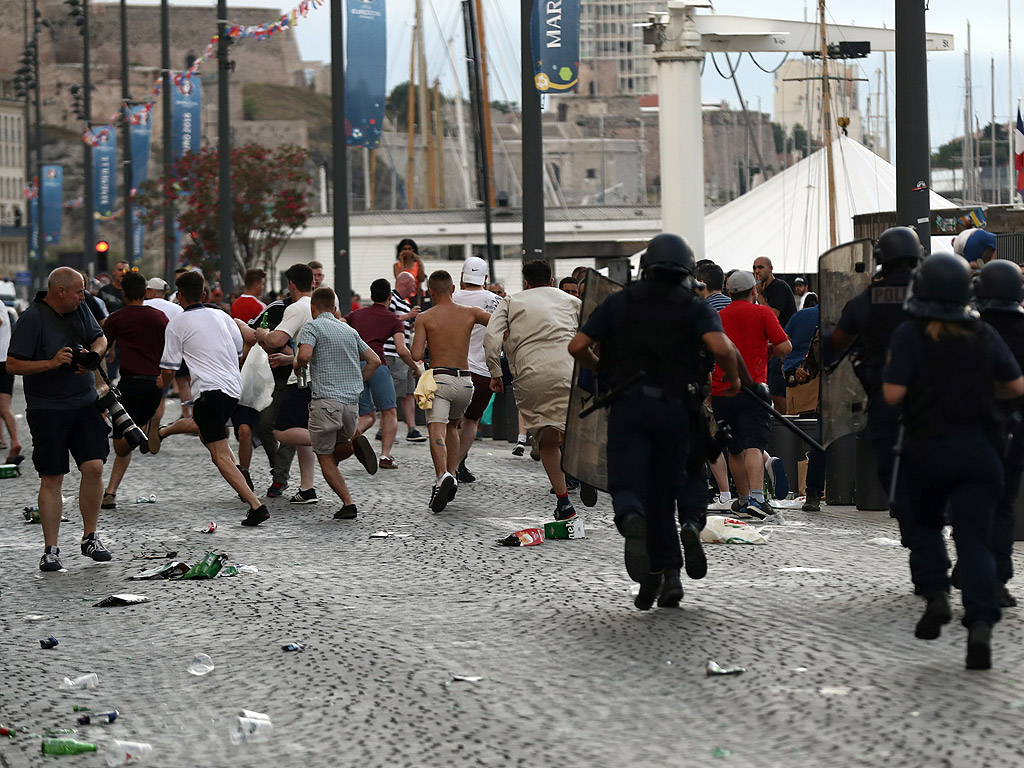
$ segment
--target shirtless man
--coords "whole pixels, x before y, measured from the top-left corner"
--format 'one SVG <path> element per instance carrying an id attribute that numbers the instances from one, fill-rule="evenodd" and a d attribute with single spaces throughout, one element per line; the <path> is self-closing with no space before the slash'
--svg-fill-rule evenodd
<path id="1" fill-rule="evenodd" d="M 426 285 L 434 306 L 418 315 L 411 353 L 416 362 L 422 362 L 425 351 L 429 347 L 434 380 L 437 386 L 432 405 L 426 412 L 431 456 L 436 476 L 429 505 L 433 512 L 440 513 L 457 491 L 456 471 L 460 460 L 458 425 L 471 400 L 474 390 L 471 374 L 467 368 L 471 333 L 476 324 L 487 325 L 491 315 L 479 307 L 457 305 L 453 302 L 454 284 L 451 274 L 442 270 L 430 274 Z"/>

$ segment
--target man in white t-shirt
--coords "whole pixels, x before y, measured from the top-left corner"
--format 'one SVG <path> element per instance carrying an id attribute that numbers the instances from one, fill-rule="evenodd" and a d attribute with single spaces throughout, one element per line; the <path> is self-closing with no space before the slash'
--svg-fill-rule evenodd
<path id="1" fill-rule="evenodd" d="M 468 356 L 468 366 L 474 386 L 474 394 L 462 420 L 459 431 L 460 461 L 456 476 L 458 482 L 474 482 L 476 478 L 467 468 L 465 464 L 467 454 L 476 438 L 479 422 L 491 399 L 490 379 L 483 345 L 487 326 L 476 325 L 471 335 Z M 482 308 L 489 314 L 493 313 L 501 300 L 499 296 L 484 288 L 488 275 L 487 262 L 478 257 L 468 257 L 464 263 L 461 276 L 460 289 L 454 293 L 452 299 L 457 304 Z"/>
<path id="2" fill-rule="evenodd" d="M 205 280 L 201 272 L 185 272 L 175 281 L 181 301 L 187 305 L 182 313 L 169 321 L 165 333 L 165 344 L 160 364 L 162 386 L 166 386 L 184 360 L 189 367 L 195 399 L 192 419 L 182 419 L 168 427 L 158 429 L 158 435 L 161 440 L 172 434 L 197 430 L 213 461 L 222 476 L 249 506 L 250 510 L 241 525 L 256 526 L 270 517 L 268 510 L 258 499 L 242 475 L 228 441 L 227 424 L 241 394 L 241 380 L 239 360 L 242 350 L 242 338 L 233 320 L 224 311 L 204 306 Z"/>
<path id="3" fill-rule="evenodd" d="M 11 337 L 12 325 L 12 318 L 5 305 L 0 301 L 0 417 L 7 429 L 11 440 L 7 457 L 5 464 L 15 463 L 20 464 L 22 460 L 21 452 L 22 446 L 18 437 L 17 421 L 12 409 L 12 401 L 14 378 L 13 374 L 8 374 L 6 370 L 7 355 Z"/>
<path id="4" fill-rule="evenodd" d="M 274 433 L 279 442 L 295 446 L 300 470 L 300 489 L 288 500 L 294 504 L 313 504 L 319 501 L 313 485 L 315 460 L 309 433 L 309 408 L 311 400 L 311 389 L 307 386 L 300 387 L 293 371 L 289 377 L 277 414 Z M 302 327 L 311 320 L 311 300 L 314 278 L 312 269 L 307 264 L 295 264 L 285 272 L 292 303 L 286 307 L 282 320 L 274 331 L 259 327 L 253 329 L 255 338 L 269 354 L 277 353 L 294 357 L 294 346 Z"/>
<path id="5" fill-rule="evenodd" d="M 144 306 L 151 306 L 158 309 L 163 312 L 169 321 L 183 312 L 183 308 L 179 304 L 169 301 L 165 298 L 168 288 L 166 281 L 158 277 L 153 277 L 147 281 L 146 286 L 145 297 L 143 303 Z"/>

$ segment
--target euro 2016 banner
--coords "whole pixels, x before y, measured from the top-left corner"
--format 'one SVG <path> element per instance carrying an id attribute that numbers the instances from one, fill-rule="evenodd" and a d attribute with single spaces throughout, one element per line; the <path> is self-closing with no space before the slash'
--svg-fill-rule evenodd
<path id="1" fill-rule="evenodd" d="M 578 86 L 579 54 L 580 0 L 535 0 L 531 20 L 531 42 L 533 54 L 536 90 L 542 93 L 560 93 L 576 91 Z"/>
<path id="2" fill-rule="evenodd" d="M 374 149 L 380 144 L 386 97 L 386 27 L 385 0 L 348 0 L 347 31 L 347 63 L 345 83 L 345 128 L 348 145 Z"/>
<path id="3" fill-rule="evenodd" d="M 60 244 L 63 208 L 63 170 L 61 166 L 50 165 L 42 167 L 42 178 L 41 182 L 42 196 L 42 204 L 41 221 L 44 244 Z"/>
<path id="4" fill-rule="evenodd" d="M 93 153 L 93 187 L 95 214 L 101 218 L 112 218 L 116 194 L 117 152 L 116 137 L 113 131 L 108 128 L 103 128 L 94 134 Z"/>
<path id="5" fill-rule="evenodd" d="M 176 82 L 172 81 L 171 87 L 172 109 L 172 162 L 177 160 L 190 151 L 196 151 L 200 148 L 201 128 L 201 82 L 197 76 L 182 77 Z"/>
<path id="6" fill-rule="evenodd" d="M 148 167 L 151 145 L 152 124 L 149 111 L 143 106 L 129 107 L 131 154 L 131 185 L 134 193 L 148 177 Z M 145 229 L 142 219 L 142 212 L 137 205 L 132 205 L 132 244 L 133 262 L 141 258 L 144 250 L 145 236 Z"/>

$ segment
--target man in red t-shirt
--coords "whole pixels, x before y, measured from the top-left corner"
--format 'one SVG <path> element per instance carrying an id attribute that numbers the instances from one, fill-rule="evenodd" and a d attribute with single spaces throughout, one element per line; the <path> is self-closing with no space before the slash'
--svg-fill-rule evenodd
<path id="1" fill-rule="evenodd" d="M 375 410 L 381 411 L 381 429 L 382 451 L 378 466 L 383 469 L 397 468 L 391 453 L 397 431 L 397 406 L 395 389 L 384 350 L 385 341 L 393 340 L 397 355 L 414 371 L 418 369 L 406 345 L 404 322 L 390 310 L 391 284 L 387 279 L 377 279 L 371 285 L 371 306 L 359 309 L 346 315 L 344 319 L 357 331 L 362 339 L 381 358 L 382 364 L 364 384 L 364 390 L 360 399 L 358 430 L 361 435 L 375 422 Z"/>
<path id="2" fill-rule="evenodd" d="M 264 270 L 258 269 L 248 269 L 244 276 L 244 287 L 242 295 L 231 304 L 231 316 L 247 324 L 254 318 L 261 314 L 266 307 L 260 298 L 264 289 L 266 274 Z"/>
<path id="3" fill-rule="evenodd" d="M 126 303 L 125 307 L 112 313 L 104 322 L 104 332 L 112 349 L 116 346 L 120 356 L 120 378 L 118 384 L 122 405 L 136 424 L 146 433 L 159 427 L 159 412 L 163 395 L 161 386 L 158 382 L 167 318 L 159 309 L 143 305 L 146 289 L 146 280 L 139 272 L 129 272 L 123 277 L 122 288 Z M 116 454 L 101 506 L 104 510 L 116 508 L 116 491 L 131 461 L 131 446 L 126 442 L 115 423 L 113 444 Z"/>
<path id="4" fill-rule="evenodd" d="M 716 419 L 727 422 L 732 433 L 728 446 L 730 470 L 736 484 L 741 509 L 748 504 L 759 514 L 766 515 L 772 511 L 764 498 L 763 489 L 765 467 L 762 453 L 767 447 L 771 433 L 771 418 L 768 412 L 746 397 L 725 397 L 726 387 L 720 367 L 715 367 L 712 384 L 712 404 Z M 752 272 L 736 271 L 729 277 L 726 288 L 732 301 L 718 313 L 725 333 L 737 348 L 753 380 L 767 402 L 771 402 L 767 392 L 767 367 L 770 356 L 783 357 L 793 348 L 776 316 L 769 308 L 755 303 L 754 291 L 756 282 Z"/>

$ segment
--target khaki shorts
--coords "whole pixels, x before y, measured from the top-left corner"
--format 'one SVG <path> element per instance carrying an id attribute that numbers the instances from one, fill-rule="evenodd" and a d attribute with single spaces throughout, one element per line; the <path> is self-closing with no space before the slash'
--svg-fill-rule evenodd
<path id="1" fill-rule="evenodd" d="M 386 355 L 386 361 L 391 374 L 395 390 L 395 395 L 397 400 L 401 400 L 405 396 L 413 394 L 416 386 L 416 381 L 410 368 L 401 358 L 391 355 Z"/>
<path id="2" fill-rule="evenodd" d="M 448 423 L 455 422 L 463 417 L 473 397 L 474 389 L 472 378 L 468 376 L 455 376 L 448 374 L 435 374 L 434 379 L 437 386 L 432 407 L 425 412 L 427 424 L 434 423 Z"/>
<path id="3" fill-rule="evenodd" d="M 358 419 L 358 403 L 343 403 L 328 399 L 312 399 L 309 408 L 309 430 L 311 446 L 315 454 L 324 455 L 333 453 L 337 443 L 350 441 L 356 432 Z"/>

